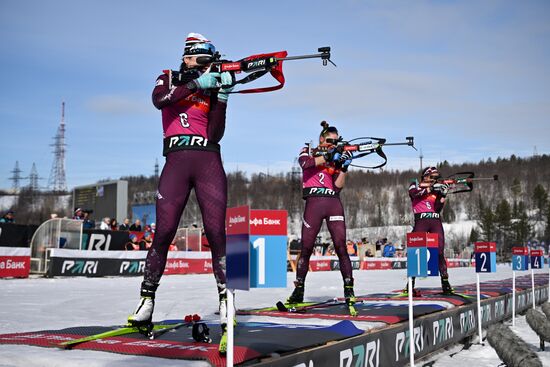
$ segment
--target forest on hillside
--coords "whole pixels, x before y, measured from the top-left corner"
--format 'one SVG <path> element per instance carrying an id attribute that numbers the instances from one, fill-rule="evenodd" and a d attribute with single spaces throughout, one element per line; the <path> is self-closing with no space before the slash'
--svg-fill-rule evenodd
<path id="1" fill-rule="evenodd" d="M 475 183 L 472 192 L 449 195 L 444 212 L 444 221 L 449 223 L 470 220 L 478 221 L 478 230 L 473 230 L 472 239 L 496 240 L 509 243 L 536 240 L 549 240 L 548 219 L 550 212 L 548 193 L 550 186 L 550 155 L 543 155 L 526 158 L 513 156 L 507 158 L 489 159 L 474 163 L 452 164 L 445 161 L 437 165 L 444 177 L 459 172 L 474 172 L 476 177 L 491 177 L 498 175 L 498 181 L 486 181 Z M 347 225 L 349 229 L 369 227 L 394 226 L 412 224 L 412 217 L 407 188 L 412 179 L 418 178 L 419 172 L 383 170 L 369 171 L 351 169 L 348 175 L 346 185 L 341 194 L 347 217 Z M 301 197 L 301 171 L 295 169 L 291 172 L 269 175 L 262 173 L 249 175 L 240 171 L 228 173 L 228 207 L 249 204 L 253 209 L 284 209 L 288 211 L 290 222 L 300 222 L 304 202 Z M 137 192 L 155 191 L 157 177 L 122 177 L 129 181 L 130 199 Z M 183 225 L 201 222 L 200 212 L 193 194 L 181 221 Z"/>
<path id="2" fill-rule="evenodd" d="M 550 185 L 550 155 L 544 155 L 522 158 L 512 156 L 507 158 L 489 159 L 474 163 L 452 164 L 445 161 L 437 165 L 444 177 L 459 172 L 472 171 L 478 177 L 491 177 L 498 174 L 499 180 L 476 183 L 472 192 L 449 195 L 443 215 L 445 222 L 477 221 L 477 226 L 471 231 L 471 240 L 482 239 L 500 241 L 506 248 L 512 244 L 536 240 L 549 242 L 550 238 L 550 206 L 548 196 Z M 413 221 L 407 189 L 411 180 L 418 178 L 419 172 L 411 171 L 376 170 L 372 171 L 351 169 L 348 174 L 346 186 L 340 195 L 346 211 L 348 229 L 410 225 Z M 301 172 L 297 167 L 290 172 L 277 174 L 247 174 L 241 171 L 228 173 L 228 207 L 248 204 L 253 209 L 286 209 L 289 213 L 289 223 L 300 223 L 304 202 L 301 197 Z M 120 178 L 129 181 L 129 206 L 138 200 L 153 201 L 158 182 L 158 176 L 131 176 Z M 22 191 L 14 208 L 21 219 L 45 220 L 52 210 L 36 203 L 36 195 L 27 189 Z M 193 193 L 181 221 L 181 225 L 201 224 L 201 215 Z M 53 198 L 47 197 L 43 202 L 48 206 L 53 205 Z M 70 208 L 65 209 L 70 214 Z"/>

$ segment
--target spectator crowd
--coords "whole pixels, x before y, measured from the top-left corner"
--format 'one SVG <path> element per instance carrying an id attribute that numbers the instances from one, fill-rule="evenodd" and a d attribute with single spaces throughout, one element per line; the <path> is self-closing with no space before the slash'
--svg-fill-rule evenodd
<path id="1" fill-rule="evenodd" d="M 377 240 L 373 243 L 366 238 L 362 238 L 360 241 L 348 240 L 346 244 L 346 251 L 351 256 L 358 256 L 362 258 L 375 257 L 402 257 L 406 256 L 404 247 L 400 244 L 391 242 L 386 238 L 382 238 Z M 318 237 L 314 250 L 314 256 L 336 256 L 336 252 L 333 243 L 322 242 L 320 237 Z M 299 240 L 294 240 L 290 242 L 289 247 L 291 253 L 298 253 L 301 248 L 301 244 Z"/>

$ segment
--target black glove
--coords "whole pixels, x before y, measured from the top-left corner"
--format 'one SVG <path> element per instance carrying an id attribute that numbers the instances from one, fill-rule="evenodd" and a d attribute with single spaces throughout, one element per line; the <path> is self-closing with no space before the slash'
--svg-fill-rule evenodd
<path id="1" fill-rule="evenodd" d="M 353 157 L 353 153 L 349 151 L 344 151 L 340 157 L 338 162 L 341 166 L 341 171 L 345 173 L 346 172 L 347 172 L 349 166 L 352 162 Z"/>
<path id="2" fill-rule="evenodd" d="M 433 191 L 439 193 L 442 197 L 446 197 L 447 193 L 448 193 L 449 187 L 447 184 L 441 183 L 437 183 L 433 185 Z"/>

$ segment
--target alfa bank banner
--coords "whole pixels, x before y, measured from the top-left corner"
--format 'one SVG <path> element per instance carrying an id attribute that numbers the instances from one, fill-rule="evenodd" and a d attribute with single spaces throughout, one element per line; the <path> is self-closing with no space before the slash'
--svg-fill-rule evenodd
<path id="1" fill-rule="evenodd" d="M 30 248 L 6 247 L 0 247 L 0 278 L 13 277 L 25 278 L 29 276 L 30 268 Z"/>
<path id="2" fill-rule="evenodd" d="M 258 210 L 254 209 L 250 211 L 250 235 L 287 236 L 287 217 L 288 215 L 286 210 Z"/>

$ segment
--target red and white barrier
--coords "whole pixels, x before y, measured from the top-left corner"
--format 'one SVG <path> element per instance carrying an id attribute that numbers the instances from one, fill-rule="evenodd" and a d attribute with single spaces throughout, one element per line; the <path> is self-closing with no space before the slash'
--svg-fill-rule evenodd
<path id="1" fill-rule="evenodd" d="M 0 278 L 11 277 L 25 278 L 29 276 L 30 268 L 30 257 L 31 253 L 30 248 L 10 247 L 0 247 Z"/>

